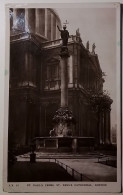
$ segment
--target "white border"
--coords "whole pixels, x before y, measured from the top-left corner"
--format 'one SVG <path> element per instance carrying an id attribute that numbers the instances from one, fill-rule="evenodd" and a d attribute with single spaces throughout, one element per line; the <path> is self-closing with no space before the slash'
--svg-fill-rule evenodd
<path id="1" fill-rule="evenodd" d="M 6 56 L 6 59 L 5 64 L 7 65 L 5 69 L 4 68 L 4 59 L 3 61 L 2 74 L 4 70 L 6 75 L 4 79 L 5 79 L 5 96 L 4 96 L 6 100 L 4 106 L 6 107 L 1 106 L 4 112 L 7 113 L 8 113 L 8 100 L 9 86 L 8 88 L 9 80 L 9 65 L 9 52 L 6 52 L 8 50 L 5 50 Z M 108 187 L 102 189 L 104 193 L 105 192 L 118 192 L 118 190 L 120 187 L 120 177 L 119 177 L 118 178 L 118 184 L 116 187 L 116 182 L 108 182 Z M 117 92 L 118 96 L 117 98 L 118 104 L 116 105 L 119 105 L 117 110 L 118 122 L 118 127 L 120 130 L 120 112 L 119 114 L 120 106 L 120 84 L 120 79 L 118 79 L 117 82 Z M 117 44 L 117 67 L 118 65 L 117 71 L 117 75 L 121 74 L 120 73 L 120 48 L 119 44 Z M 118 30 L 119 28 L 120 22 L 120 14 L 119 10 L 120 8 L 118 4 L 116 3 L 111 4 L 107 3 L 106 7 L 107 6 L 118 6 L 117 11 L 117 24 Z M 29 4 L 28 6 L 28 3 L 32 3 L 34 1 L 30 0 L 29 2 L 29 0 L 25 2 L 21 1 L 22 2 L 19 1 L 19 7 L 25 7 L 25 6 L 34 7 L 34 4 Z M 6 145 L 7 141 L 7 135 L 5 129 L 8 129 L 8 121 L 4 121 L 4 142 Z M 121 163 L 120 158 L 120 150 L 118 150 L 118 157 L 119 161 L 118 162 L 118 166 L 119 168 L 117 169 L 118 173 L 119 176 L 121 175 L 121 171 L 120 167 Z M 101 192 L 100 187 L 95 190 L 92 190 L 92 186 L 91 188 L 88 187 L 87 191 L 85 189 L 84 192 L 100 192 Z M 76 190 L 75 187 L 71 189 L 71 188 L 67 187 L 64 192 L 70 191 L 68 192 L 73 192 Z M 121 135 L 119 132 L 118 137 L 118 147 L 119 149 L 121 145 L 120 138 L 121 140 Z M 23 187 L 23 191 L 26 192 L 27 191 L 27 187 L 22 184 L 24 183 L 20 183 L 23 185 L 20 185 L 20 191 Z M 39 192 L 44 191 L 41 187 L 41 189 L 37 188 L 39 189 L 33 187 L 33 192 Z M 9 36 L 5 38 L 5 36 L 3 36 L 6 40 L 6 48 L 8 48 Z M 119 30 L 117 32 L 117 43 L 119 43 L 120 39 L 119 40 L 120 34 Z M 71 6 L 76 7 L 79 5 L 75 4 L 66 4 L 65 8 L 66 6 L 70 7 Z M 13 3 L 18 2 L 14 0 L 12 1 L 7 2 L 6 0 L 8 8 L 10 6 L 10 2 Z M 6 160 L 4 162 L 4 175 L 6 171 L 7 171 L 5 167 L 6 167 Z M 48 1 L 48 3 L 49 7 L 54 7 L 54 4 L 49 4 L 52 1 Z M 73 0 L 69 1 L 62 1 L 62 3 L 67 2 L 75 3 L 75 1 Z M 4 154 L 6 154 L 8 154 L 7 153 L 6 148 L 8 147 L 4 147 Z M 53 192 L 58 192 L 56 188 L 56 186 L 53 190 Z M 47 192 L 52 192 L 52 189 L 48 188 L 47 190 L 49 190 Z M 32 188 L 28 189 L 28 192 L 32 192 Z M 59 189 L 60 192 L 63 192 L 63 186 L 62 189 Z M 45 6 L 43 7 L 48 7 L 47 4 L 42 4 Z M 42 2 L 36 0 L 35 2 L 37 3 Z M 6 180 L 6 179 L 4 176 L 4 184 Z M 6 21 L 5 25 L 6 24 L 8 24 L 8 21 Z M 6 119 L 8 118 L 7 115 L 5 115 Z M 92 185 L 96 184 L 93 181 Z M 100 1 L 102 2 L 106 2 L 108 1 Z M 80 192 L 82 192 L 82 189 L 80 189 Z M 79 1 L 77 0 L 76 3 L 81 1 Z M 100 3 L 97 5 L 100 6 Z M 46 192 L 46 188 L 45 187 L 45 192 Z M 91 2 L 93 1 L 89 1 L 87 2 Z M 6 26 L 8 29 L 8 25 Z M 3 116 L 2 114 L 2 118 L 3 120 Z M 58 3 L 57 6 L 59 7 Z M 95 7 L 94 3 L 93 6 Z M 6 159 L 7 158 L 7 155 L 6 155 Z M 18 7 L 18 6 L 14 5 L 17 7 Z M 83 182 L 82 182 L 83 184 L 85 183 Z M 47 2 L 46 0 L 45 3 Z M 2 78 L 3 79 L 4 75 Z M 4 187 L 5 188 L 8 186 Z M 7 20 L 7 16 L 6 19 Z"/>

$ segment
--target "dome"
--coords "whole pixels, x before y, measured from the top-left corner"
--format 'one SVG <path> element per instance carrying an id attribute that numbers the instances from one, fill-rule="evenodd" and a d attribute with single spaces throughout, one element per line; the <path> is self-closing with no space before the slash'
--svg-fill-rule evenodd
<path id="1" fill-rule="evenodd" d="M 54 9 L 46 8 L 27 8 L 29 9 L 22 8 L 19 8 L 15 9 L 10 9 L 11 14 L 10 15 L 10 26 L 11 32 L 14 31 L 16 31 L 16 33 L 25 32 L 36 34 L 39 36 L 40 36 L 46 40 L 50 41 L 61 38 L 60 37 L 60 33 L 57 28 L 57 24 L 61 29 L 61 22 L 59 17 L 57 13 Z"/>

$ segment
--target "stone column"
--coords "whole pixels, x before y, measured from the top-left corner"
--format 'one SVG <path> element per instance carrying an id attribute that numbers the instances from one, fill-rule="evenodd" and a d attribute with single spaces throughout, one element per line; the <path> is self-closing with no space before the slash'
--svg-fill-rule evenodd
<path id="1" fill-rule="evenodd" d="M 69 88 L 73 87 L 73 56 L 71 55 L 69 59 L 68 68 L 68 86 Z"/>
<path id="2" fill-rule="evenodd" d="M 100 140 L 99 143 L 102 144 L 103 144 L 103 138 L 104 124 L 104 119 L 103 112 L 101 112 L 100 115 L 100 127 L 99 140 Z"/>
<path id="3" fill-rule="evenodd" d="M 53 14 L 51 12 L 51 42 L 53 39 Z"/>
<path id="4" fill-rule="evenodd" d="M 108 117 L 107 115 L 108 121 L 108 127 L 107 132 L 108 130 L 107 135 L 108 133 L 107 137 L 107 141 L 109 145 L 111 142 L 110 131 L 111 131 L 110 118 L 110 110 L 108 110 L 107 113 Z"/>
<path id="5" fill-rule="evenodd" d="M 36 33 L 39 33 L 39 9 L 36 9 Z"/>
<path id="6" fill-rule="evenodd" d="M 49 9 L 47 9 L 47 37 L 50 42 L 51 39 L 51 11 L 50 13 Z M 46 28 L 46 25 L 45 26 Z M 45 32 L 46 32 L 46 31 L 45 30 Z"/>
<path id="7" fill-rule="evenodd" d="M 17 26 L 17 9 L 13 9 L 13 27 L 16 28 Z"/>
<path id="8" fill-rule="evenodd" d="M 42 116 L 41 118 L 42 114 L 42 106 L 40 102 L 39 105 L 39 136 L 43 135 L 42 134 Z"/>
<path id="9" fill-rule="evenodd" d="M 107 119 L 106 108 L 104 111 L 104 144 L 108 143 L 107 142 Z"/>
<path id="10" fill-rule="evenodd" d="M 45 35 L 47 38 L 47 8 L 45 8 Z"/>
<path id="11" fill-rule="evenodd" d="M 68 58 L 67 56 L 63 57 L 61 59 L 61 107 L 68 107 L 68 74 L 67 70 Z"/>
<path id="12" fill-rule="evenodd" d="M 23 73 L 22 77 L 22 81 L 23 85 L 27 85 L 29 81 L 28 67 L 29 63 L 29 55 L 27 51 L 25 54 L 25 65 L 24 70 L 25 74 Z M 24 75 L 24 76 L 23 77 L 23 75 Z"/>
<path id="13" fill-rule="evenodd" d="M 29 101 L 27 96 L 26 99 L 26 109 L 25 107 L 26 111 L 25 109 L 26 115 L 26 137 L 25 144 L 28 145 L 29 143 L 29 134 L 30 136 L 29 127 Z"/>
<path id="14" fill-rule="evenodd" d="M 105 127 L 104 131 L 105 129 L 105 144 L 110 144 L 110 140 L 111 142 L 110 137 L 110 109 L 106 109 L 105 112 L 105 120 L 104 121 Z"/>
<path id="15" fill-rule="evenodd" d="M 28 13 L 29 9 L 27 7 L 25 10 L 25 31 L 29 31 L 28 32 L 30 31 L 29 26 L 29 22 L 28 19 L 29 21 L 28 17 Z"/>
<path id="16" fill-rule="evenodd" d="M 102 115 L 100 111 L 97 113 L 97 132 L 95 136 L 96 136 L 96 140 L 97 144 L 102 144 L 101 134 L 102 128 Z"/>
<path id="17" fill-rule="evenodd" d="M 77 139 L 75 137 L 72 141 L 72 149 L 75 154 L 77 151 Z"/>
<path id="18" fill-rule="evenodd" d="M 67 71 L 68 64 L 68 60 L 69 54 L 68 49 L 67 47 L 63 47 L 62 49 L 61 47 L 61 55 L 60 53 L 61 59 L 61 107 L 56 111 L 56 115 L 54 116 L 53 120 L 55 124 L 54 127 L 55 131 L 55 135 L 60 137 L 67 136 L 72 136 L 73 134 L 73 125 L 72 125 L 74 121 L 72 113 L 68 108 L 68 69 Z"/>
<path id="19" fill-rule="evenodd" d="M 57 19 L 56 21 L 56 39 L 59 39 L 59 35 L 58 32 L 59 32 L 57 28 L 58 22 L 57 24 Z"/>

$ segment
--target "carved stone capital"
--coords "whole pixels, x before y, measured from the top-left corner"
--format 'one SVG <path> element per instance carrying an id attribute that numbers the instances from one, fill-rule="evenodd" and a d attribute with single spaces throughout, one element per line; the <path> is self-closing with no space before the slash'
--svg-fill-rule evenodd
<path id="1" fill-rule="evenodd" d="M 60 54 L 61 58 L 66 58 L 70 57 L 68 49 L 66 46 L 62 46 L 61 49 L 61 50 Z"/>

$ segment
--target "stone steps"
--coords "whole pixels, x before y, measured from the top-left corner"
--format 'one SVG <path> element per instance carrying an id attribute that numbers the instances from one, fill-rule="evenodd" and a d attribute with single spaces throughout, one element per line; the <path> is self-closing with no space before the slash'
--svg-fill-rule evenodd
<path id="1" fill-rule="evenodd" d="M 89 154 L 75 154 L 71 153 L 73 154 L 67 153 L 60 153 L 62 154 L 56 153 L 51 153 L 53 154 L 49 153 L 42 153 L 38 152 L 40 153 L 36 153 L 36 159 L 84 159 L 95 158 L 99 158 L 100 156 L 100 154 L 95 153 Z M 20 155 L 19 156 L 19 157 L 24 158 L 30 158 L 30 153 L 26 153 L 28 154 Z M 105 156 L 103 155 L 101 155 L 101 157 Z"/>

